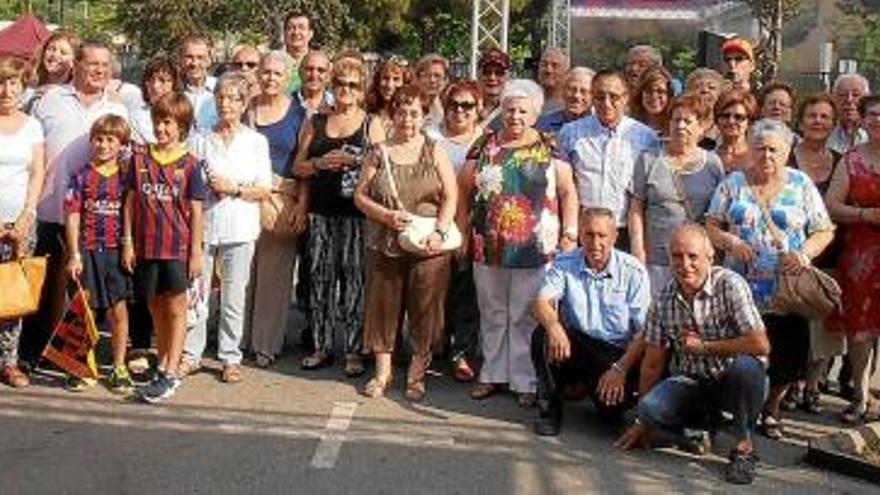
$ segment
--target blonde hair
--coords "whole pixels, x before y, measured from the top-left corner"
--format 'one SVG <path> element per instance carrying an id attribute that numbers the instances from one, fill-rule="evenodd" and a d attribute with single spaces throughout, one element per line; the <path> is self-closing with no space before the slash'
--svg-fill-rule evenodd
<path id="1" fill-rule="evenodd" d="M 4 82 L 11 79 L 19 79 L 24 87 L 30 79 L 30 64 L 23 58 L 11 55 L 0 55 L 0 82 Z"/>

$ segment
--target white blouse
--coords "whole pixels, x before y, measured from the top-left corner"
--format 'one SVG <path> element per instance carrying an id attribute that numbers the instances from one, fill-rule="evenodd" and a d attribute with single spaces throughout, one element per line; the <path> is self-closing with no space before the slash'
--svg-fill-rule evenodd
<path id="1" fill-rule="evenodd" d="M 216 174 L 229 179 L 243 186 L 254 185 L 272 187 L 272 173 L 268 142 L 263 135 L 245 126 L 239 126 L 229 143 L 225 143 L 216 133 L 198 134 L 191 142 L 191 151 L 204 161 L 206 177 Z M 219 197 L 211 191 L 204 205 L 204 242 L 211 246 L 250 242 L 257 240 L 261 230 L 259 203 L 228 196 Z"/>
<path id="2" fill-rule="evenodd" d="M 24 125 L 11 135 L 0 132 L 0 222 L 5 223 L 14 222 L 21 213 L 25 205 L 30 177 L 34 147 L 43 144 L 44 138 L 42 127 L 35 118 L 27 116 Z"/>

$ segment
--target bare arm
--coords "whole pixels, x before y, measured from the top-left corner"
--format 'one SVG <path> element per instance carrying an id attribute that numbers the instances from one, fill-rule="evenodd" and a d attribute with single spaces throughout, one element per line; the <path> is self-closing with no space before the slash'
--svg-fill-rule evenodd
<path id="1" fill-rule="evenodd" d="M 378 158 L 376 153 L 371 153 L 364 161 L 362 167 L 359 181 L 354 193 L 354 202 L 357 208 L 363 212 L 366 217 L 379 223 L 388 226 L 390 217 L 395 211 L 385 207 L 372 199 L 369 190 L 379 171 Z"/>
<path id="2" fill-rule="evenodd" d="M 122 225 L 123 229 L 121 242 L 122 246 L 122 262 L 123 268 L 128 272 L 132 274 L 136 263 L 132 235 L 133 229 L 134 197 L 135 191 L 130 189 L 126 192 L 123 206 L 122 219 Z"/>
<path id="3" fill-rule="evenodd" d="M 444 232 L 446 231 L 455 219 L 456 212 L 458 204 L 458 187 L 456 179 L 455 171 L 447 154 L 440 146 L 434 146 L 434 158 L 437 171 L 442 187 L 442 192 L 443 198 L 437 216 L 437 229 Z"/>
<path id="4" fill-rule="evenodd" d="M 312 124 L 312 118 L 306 120 L 301 129 L 298 144 L 298 148 L 296 156 L 294 160 L 293 169 L 293 175 L 298 178 L 302 179 L 306 179 L 316 175 L 317 171 L 315 167 L 315 160 L 311 160 L 307 159 L 309 149 L 311 145 L 314 135 L 314 128 Z"/>
<path id="5" fill-rule="evenodd" d="M 712 341 L 704 341 L 702 346 L 703 350 L 703 354 L 720 357 L 725 357 L 742 355 L 761 356 L 765 356 L 769 355 L 770 347 L 769 341 L 764 331 L 750 331 L 739 337 L 731 339 Z"/>
<path id="6" fill-rule="evenodd" d="M 203 218 L 202 201 L 198 200 L 191 200 L 190 204 L 191 210 L 190 226 L 191 236 L 190 256 L 188 262 L 188 275 L 190 280 L 194 280 L 201 276 L 203 259 L 202 243 L 203 231 Z"/>
<path id="7" fill-rule="evenodd" d="M 644 240 L 644 215 L 645 205 L 643 200 L 633 197 L 631 199 L 628 214 L 628 228 L 631 253 L 644 264 L 646 261 L 646 248 Z"/>
<path id="8" fill-rule="evenodd" d="M 562 227 L 564 232 L 568 229 L 578 230 L 578 199 L 572 171 L 570 164 L 561 160 L 555 160 L 555 169 L 557 185 L 557 193 L 559 197 Z M 565 250 L 576 248 L 576 243 L 571 242 L 571 245 L 563 246 Z M 566 245 L 571 241 L 565 241 Z"/>
<path id="9" fill-rule="evenodd" d="M 664 348 L 652 345 L 646 345 L 642 362 L 640 369 L 639 392 L 640 397 L 644 397 L 659 381 L 663 374 L 666 365 L 668 354 L 668 350 Z"/>
<path id="10" fill-rule="evenodd" d="M 532 310 L 533 314 L 547 334 L 548 356 L 551 362 L 562 362 L 570 358 L 571 353 L 570 342 L 564 328 L 559 321 L 558 313 L 553 301 L 543 298 L 539 298 L 533 303 Z"/>
<path id="11" fill-rule="evenodd" d="M 841 163 L 836 167 L 827 191 L 825 197 L 827 208 L 830 215 L 835 222 L 842 223 L 858 223 L 864 221 L 864 217 L 866 213 L 865 209 L 849 205 L 845 202 L 849 192 L 850 184 L 849 173 L 845 164 Z"/>

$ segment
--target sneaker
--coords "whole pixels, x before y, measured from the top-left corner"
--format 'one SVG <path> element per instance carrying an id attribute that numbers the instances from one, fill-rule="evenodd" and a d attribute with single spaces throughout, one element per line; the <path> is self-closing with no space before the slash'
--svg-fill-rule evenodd
<path id="1" fill-rule="evenodd" d="M 145 356 L 139 356 L 132 359 L 128 362 L 128 367 L 131 373 L 137 375 L 142 375 L 146 373 L 150 368 L 150 364 L 149 359 Z"/>
<path id="2" fill-rule="evenodd" d="M 149 384 L 137 390 L 139 398 L 148 403 L 153 404 L 158 403 L 172 396 L 180 385 L 180 379 L 168 376 L 166 373 L 160 371 L 157 377 Z"/>
<path id="3" fill-rule="evenodd" d="M 108 388 L 114 393 L 125 395 L 131 393 L 134 387 L 128 368 L 124 365 L 120 365 L 115 367 L 107 379 Z"/>
<path id="4" fill-rule="evenodd" d="M 6 365 L 0 371 L 0 381 L 14 388 L 23 388 L 29 386 L 30 383 L 27 375 L 14 365 Z"/>
<path id="5" fill-rule="evenodd" d="M 69 374 L 65 376 L 64 387 L 66 391 L 78 393 L 92 389 L 96 385 L 97 381 L 91 378 L 80 378 Z"/>
<path id="6" fill-rule="evenodd" d="M 730 463 L 725 467 L 724 476 L 725 480 L 729 483 L 743 485 L 752 484 L 754 480 L 756 472 L 756 466 L 758 459 L 754 452 L 748 453 L 742 453 L 732 449 L 729 455 Z"/>

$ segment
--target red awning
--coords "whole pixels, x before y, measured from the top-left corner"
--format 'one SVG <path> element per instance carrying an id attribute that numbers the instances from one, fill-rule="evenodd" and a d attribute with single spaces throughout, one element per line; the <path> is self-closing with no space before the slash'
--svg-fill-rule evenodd
<path id="1" fill-rule="evenodd" d="M 16 55 L 30 59 L 36 56 L 40 47 L 45 40 L 50 36 L 51 32 L 38 18 L 32 15 L 26 15 L 21 18 L 0 31 L 0 54 Z"/>

